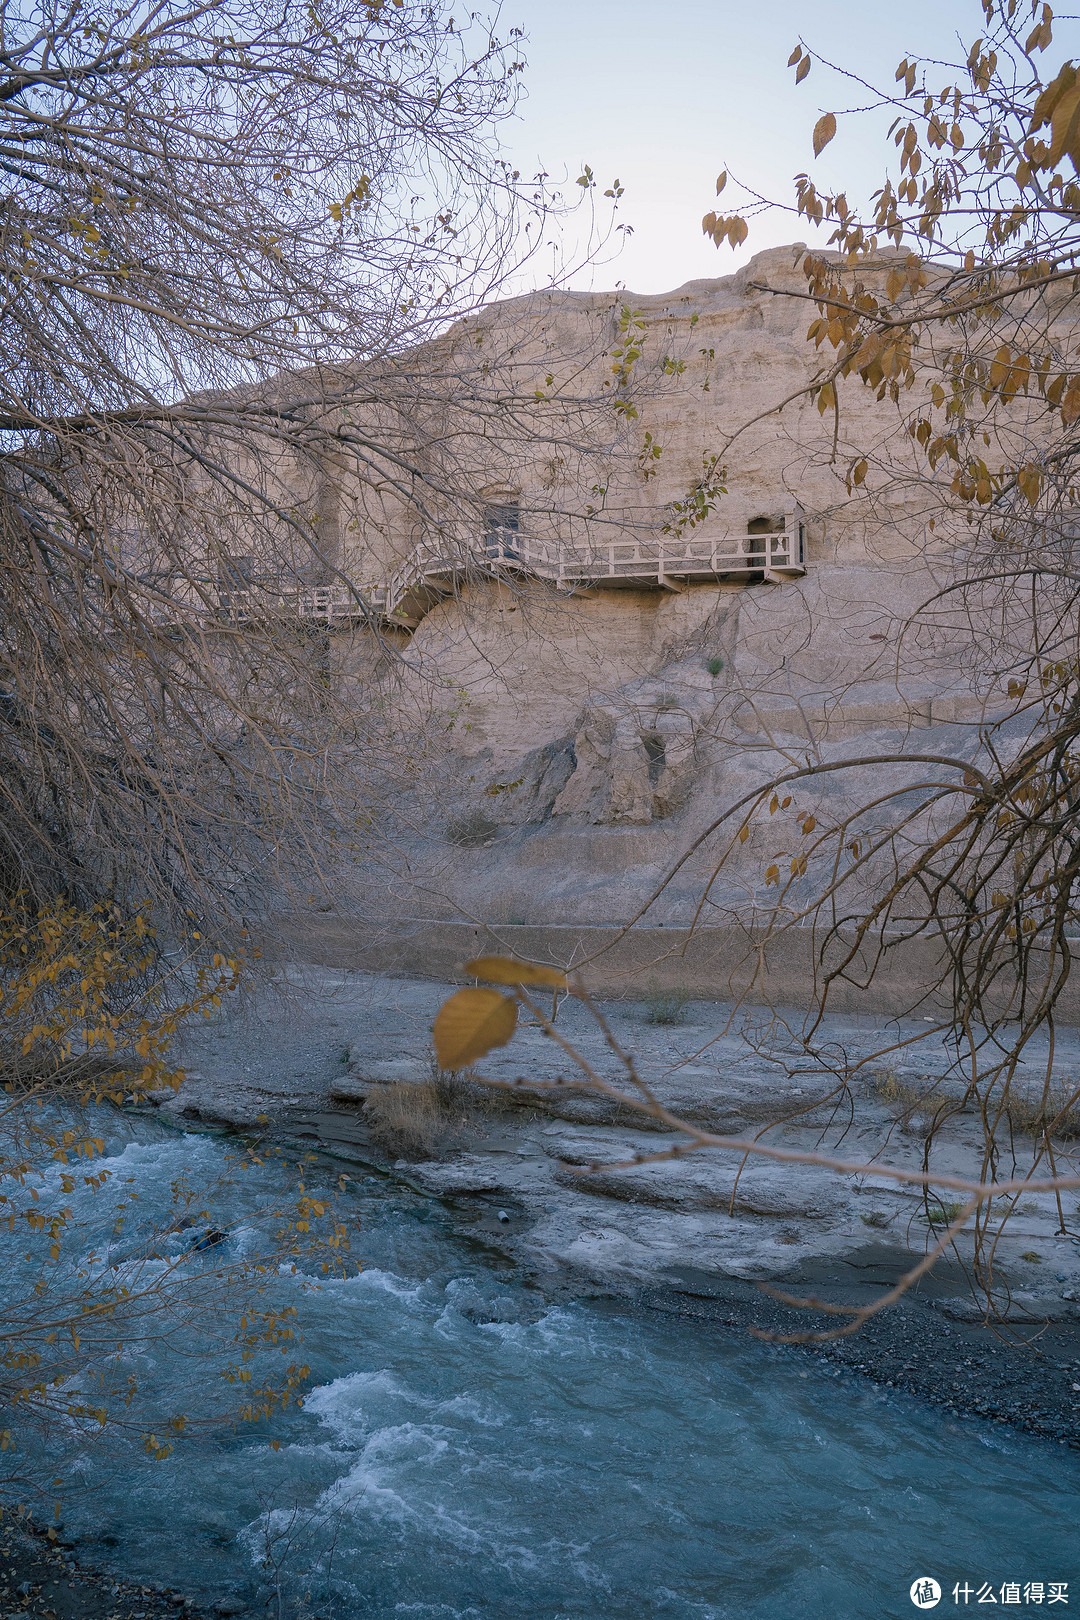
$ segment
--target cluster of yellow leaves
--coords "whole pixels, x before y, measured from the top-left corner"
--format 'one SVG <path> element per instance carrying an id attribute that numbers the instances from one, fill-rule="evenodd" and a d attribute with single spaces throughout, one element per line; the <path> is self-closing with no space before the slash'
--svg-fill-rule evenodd
<path id="1" fill-rule="evenodd" d="M 1045 661 L 1040 667 L 1039 674 L 1040 682 L 1044 692 L 1054 690 L 1059 692 L 1080 679 L 1080 660 L 1069 658 Z"/>
<path id="2" fill-rule="evenodd" d="M 1039 88 L 1022 151 L 1004 137 L 993 102 L 999 56 L 977 38 L 966 59 L 970 90 L 950 84 L 933 93 L 915 90 L 920 77 L 920 65 L 905 57 L 896 68 L 901 113 L 890 130 L 900 156 L 900 178 L 896 184 L 889 178 L 875 195 L 873 229 L 900 245 L 907 230 L 932 242 L 945 221 L 953 216 L 973 172 L 973 156 L 981 173 L 1009 175 L 1021 191 L 1037 182 L 1044 193 L 1056 192 L 1062 207 L 1072 210 L 1080 199 L 1080 190 L 1054 171 L 1064 156 L 1080 169 L 1080 87 L 1075 66 L 1068 61 L 1050 83 Z M 830 242 L 852 256 L 872 252 L 878 243 L 852 215 L 843 195 L 821 198 L 805 175 L 800 177 L 799 210 L 816 224 L 833 217 L 839 222 Z M 1019 204 L 996 213 L 988 223 L 987 241 L 994 246 L 1018 237 L 1028 220 L 1028 209 Z M 1026 54 L 1047 49 L 1052 39 L 1053 12 L 1047 4 L 1025 43 Z M 835 135 L 835 117 L 826 113 L 815 126 L 813 142 L 815 158 Z M 800 45 L 789 58 L 798 84 L 806 77 L 812 62 Z M 1050 124 L 1050 142 L 1037 139 L 1035 132 Z M 987 14 L 990 20 L 996 7 L 990 2 Z"/>
<path id="3" fill-rule="evenodd" d="M 101 904 L 83 910 L 62 901 L 34 910 L 17 899 L 0 915 L 0 1056 L 5 1060 L 4 1091 L 43 1102 L 75 1057 L 90 1058 L 99 1050 L 111 1060 L 104 1065 L 84 1064 L 73 1071 L 79 1102 L 116 1101 L 164 1084 L 178 1089 L 182 1076 L 167 1069 L 167 1047 L 182 1020 L 199 1011 L 208 1015 L 241 980 L 241 964 L 216 954 L 193 970 L 183 998 L 169 1004 L 154 970 L 159 958 L 145 910 L 126 916 Z M 104 1138 L 54 1124 L 47 1115 L 14 1127 L 0 1147 L 0 1182 L 22 1189 L 49 1162 L 68 1167 L 73 1159 L 89 1161 L 104 1151 Z M 19 1223 L 46 1240 L 50 1262 L 57 1262 L 70 1210 L 62 1207 L 47 1217 L 0 1191 L 0 1209 L 10 1231 Z M 66 1169 L 61 1178 L 62 1192 L 73 1192 L 77 1181 Z M 97 1188 L 105 1178 L 83 1176 L 86 1185 Z"/>
<path id="4" fill-rule="evenodd" d="M 638 464 L 643 483 L 647 483 L 652 478 L 656 476 L 659 470 L 658 464 L 663 452 L 663 448 L 656 440 L 650 431 L 645 431 L 642 446 L 638 454 Z M 683 363 L 679 362 L 680 368 L 685 369 Z"/>
<path id="5" fill-rule="evenodd" d="M 1018 0 L 983 0 L 990 40 L 976 39 L 967 54 L 966 80 L 929 87 L 923 66 L 906 56 L 896 67 L 896 116 L 891 131 L 899 168 L 884 180 L 865 223 L 854 213 L 843 192 L 821 193 L 807 174 L 796 177 L 798 211 L 814 224 L 836 223 L 829 242 L 843 257 L 806 254 L 802 269 L 819 314 L 808 330 L 809 341 L 835 350 L 835 362 L 812 386 L 818 411 L 840 413 L 840 380 L 856 375 L 884 400 L 914 387 L 927 332 L 963 328 L 962 349 L 939 348 L 932 357 L 942 379 L 933 386 L 933 406 L 946 414 L 944 425 L 922 413 L 909 429 L 934 472 L 945 459 L 953 495 L 985 506 L 1013 488 L 1034 508 L 1046 489 L 1046 468 L 1029 452 L 999 462 L 974 447 L 979 430 L 990 448 L 989 423 L 975 421 L 975 402 L 992 411 L 1025 396 L 1039 395 L 1067 431 L 1080 421 L 1080 368 L 1063 355 L 1026 349 L 1022 342 L 996 340 L 980 350 L 980 329 L 991 332 L 1025 292 L 1058 283 L 1075 293 L 1080 283 L 1072 234 L 1080 207 L 1080 65 L 1068 60 L 1043 82 L 1035 71 L 1017 86 L 1016 61 L 1048 49 L 1053 39 L 1053 8 L 1031 0 L 1031 31 L 1021 31 Z M 709 213 L 702 228 L 718 244 L 745 240 L 745 220 Z M 920 243 L 881 275 L 878 264 L 862 269 L 883 238 L 902 247 L 906 238 Z M 963 284 L 954 270 L 930 288 L 927 264 L 943 248 L 962 265 Z M 813 128 L 814 157 L 819 157 L 838 132 L 835 113 L 824 112 Z M 811 72 L 811 56 L 800 43 L 788 58 L 798 85 Z M 864 482 L 870 467 L 860 456 L 847 469 L 849 493 Z M 972 229 L 985 228 L 985 250 L 970 246 Z M 999 62 L 1002 38 L 1010 44 Z"/>
<path id="6" fill-rule="evenodd" d="M 703 217 L 702 224 L 703 233 L 711 238 L 718 248 L 726 239 L 733 249 L 741 245 L 748 235 L 748 225 L 745 219 L 737 215 L 727 217 L 719 216 L 715 211 L 711 211 Z M 718 175 L 715 194 L 720 195 L 727 183 L 727 170 Z"/>
<path id="7" fill-rule="evenodd" d="M 711 238 L 718 248 L 726 240 L 733 249 L 741 245 L 747 238 L 749 229 L 746 219 L 738 215 L 727 217 L 717 215 L 713 210 L 703 216 L 702 225 L 703 233 Z"/>
<path id="8" fill-rule="evenodd" d="M 810 811 L 799 811 L 794 818 L 803 837 L 809 836 L 817 827 L 817 818 Z M 791 879 L 804 875 L 808 867 L 808 857 L 802 853 L 789 857 L 789 871 Z M 779 811 L 786 810 L 793 804 L 789 794 L 782 799 L 774 792 L 767 803 L 770 817 Z M 765 872 L 765 886 L 780 887 L 781 867 L 778 859 L 767 866 Z M 740 841 L 746 841 L 750 829 L 744 825 L 739 834 Z"/>
<path id="9" fill-rule="evenodd" d="M 127 1058 L 123 1068 L 96 1082 L 98 1095 L 113 1096 L 116 1084 L 140 1089 L 161 1084 L 180 1084 L 167 1070 L 167 1046 L 184 1020 L 198 1013 L 208 1017 L 243 980 L 243 960 L 213 952 L 196 966 L 186 964 L 192 974 L 181 999 L 170 1001 L 158 972 L 159 954 L 145 907 L 127 915 L 101 904 L 85 909 L 60 901 L 36 910 L 17 900 L 0 915 L 0 1046 L 33 1061 L 34 1070 L 59 1069 L 76 1054 L 104 1053 Z"/>
<path id="10" fill-rule="evenodd" d="M 330 205 L 330 216 L 336 222 L 341 223 L 350 217 L 354 208 L 364 209 L 371 205 L 371 181 L 366 175 L 362 175 L 357 183 L 340 202 L 336 202 Z"/>
<path id="11" fill-rule="evenodd" d="M 682 498 L 668 503 L 666 507 L 667 519 L 662 529 L 662 533 L 680 535 L 704 522 L 716 508 L 721 497 L 727 493 L 726 471 L 718 455 L 705 452 L 702 458 L 702 475 Z"/>
<path id="12" fill-rule="evenodd" d="M 809 74 L 813 59 L 800 43 L 792 52 L 787 65 L 796 69 L 795 76 L 795 81 L 798 85 Z"/>

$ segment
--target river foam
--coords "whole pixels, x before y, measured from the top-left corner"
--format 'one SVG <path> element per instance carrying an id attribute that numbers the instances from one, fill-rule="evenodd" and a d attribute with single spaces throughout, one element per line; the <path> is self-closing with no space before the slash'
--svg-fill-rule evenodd
<path id="1" fill-rule="evenodd" d="M 356 1181 L 344 1196 L 365 1270 L 301 1298 L 296 1280 L 279 1279 L 304 1311 L 304 1354 L 314 1378 L 302 1410 L 179 1447 L 166 1463 L 154 1463 L 135 1446 L 80 1447 L 80 1477 L 90 1489 L 64 1510 L 83 1557 L 208 1598 L 235 1591 L 258 1610 L 280 1588 L 285 1614 L 509 1620 L 642 1620 L 771 1620 L 778 1615 L 835 1620 L 910 1614 L 910 1581 L 931 1574 L 950 1592 L 954 1581 L 1070 1580 L 1080 1602 L 1073 1542 L 1079 1493 L 1072 1455 L 990 1424 L 954 1421 L 906 1396 L 873 1387 L 798 1354 L 724 1337 L 723 1329 L 593 1302 L 552 1305 L 456 1232 L 440 1204 L 376 1178 Z M 89 1253 L 117 1201 L 137 1192 L 142 1219 L 165 1211 L 169 1181 L 182 1173 L 227 1183 L 225 1147 L 210 1138 L 161 1136 L 112 1149 L 113 1187 L 103 1202 L 86 1195 L 75 1211 Z M 249 1169 L 215 1207 L 233 1245 L 249 1244 L 260 1206 L 280 1197 L 280 1171 Z M 167 1390 L 183 1347 L 129 1347 L 140 1376 Z"/>

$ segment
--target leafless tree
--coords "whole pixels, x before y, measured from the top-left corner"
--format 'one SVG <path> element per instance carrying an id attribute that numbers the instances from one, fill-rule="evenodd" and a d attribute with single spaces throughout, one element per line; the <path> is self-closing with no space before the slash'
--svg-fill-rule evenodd
<path id="1" fill-rule="evenodd" d="M 478 512 L 470 451 L 500 412 L 504 443 L 520 435 L 513 366 L 438 336 L 505 286 L 541 236 L 553 204 L 543 176 L 528 184 L 500 158 L 494 137 L 521 72 L 517 31 L 500 41 L 479 18 L 462 28 L 441 7 L 375 0 L 167 3 L 4 5 L 0 17 L 3 314 L 0 686 L 1 869 L 5 891 L 154 903 L 207 938 L 231 939 L 281 882 L 318 883 L 320 852 L 344 795 L 364 796 L 395 758 L 379 712 L 352 688 L 341 703 L 318 588 L 339 580 L 341 514 L 330 491 L 348 469 L 358 505 L 393 507 L 395 524 L 448 532 Z M 371 602 L 344 584 L 357 621 L 378 628 Z M 418 376 L 411 355 L 434 344 L 445 360 Z"/>
<path id="2" fill-rule="evenodd" d="M 318 886 L 327 848 L 376 803 L 383 782 L 409 772 L 408 749 L 359 669 L 396 651 L 377 604 L 341 572 L 341 526 L 381 508 L 392 528 L 455 535 L 479 516 L 474 453 L 498 416 L 503 443 L 550 445 L 607 400 L 582 398 L 540 433 L 518 413 L 515 357 L 486 350 L 470 324 L 529 258 L 556 204 L 543 177 L 527 183 L 501 159 L 495 138 L 521 72 L 519 40 L 416 0 L 248 0 L 24 3 L 0 3 L 0 346 L 0 1049 L 6 1100 L 0 1115 L 0 1199 L 10 1230 L 35 1234 L 25 1292 L 14 1286 L 0 1334 L 0 1401 L 16 1414 L 97 1427 L 97 1409 L 76 1410 L 63 1386 L 129 1337 L 210 1333 L 216 1311 L 260 1292 L 266 1265 L 326 1213 L 285 1201 L 260 1253 L 204 1287 L 180 1231 L 196 1195 L 180 1191 L 173 1228 L 143 1232 L 145 1252 L 126 1256 L 124 1298 L 99 1271 L 80 1276 L 56 1165 L 101 1153 L 91 1105 L 141 1094 L 167 1076 L 167 1042 L 182 1015 L 205 1013 L 245 977 L 245 937 L 289 888 Z M 327 593 L 338 584 L 358 633 L 347 656 L 328 634 Z M 178 1429 L 167 1417 L 146 1442 L 156 1453 Z M 352 505 L 344 514 L 333 491 L 348 474 Z M 444 362 L 416 371 L 417 350 Z M 240 1325 L 237 1357 L 255 1353 Z M 267 1306 L 268 1344 L 282 1326 Z"/>
<path id="3" fill-rule="evenodd" d="M 902 753 L 848 750 L 841 759 L 806 758 L 731 805 L 698 843 L 717 846 L 712 883 L 754 827 L 776 815 L 785 852 L 761 875 L 778 899 L 754 901 L 764 944 L 795 927 L 812 927 L 819 988 L 805 1035 L 808 1050 L 825 1049 L 821 1019 L 840 983 L 873 986 L 912 945 L 934 966 L 919 993 L 953 1041 L 950 1071 L 922 1102 L 933 1115 L 924 1159 L 929 1171 L 935 1133 L 960 1108 L 976 1109 L 983 1123 L 985 1181 L 992 1182 L 1013 1153 L 1013 1128 L 1025 1105 L 1036 1143 L 1029 1176 L 1058 1178 L 1059 1224 L 1067 1225 L 1061 1189 L 1076 1185 L 1075 1165 L 1060 1136 L 1073 1130 L 1080 1089 L 1055 1077 L 1054 1020 L 1070 977 L 1077 927 L 1077 741 L 1080 734 L 1080 581 L 1075 562 L 1080 378 L 1077 336 L 1080 81 L 1071 60 L 1045 75 L 1040 64 L 1054 39 L 1050 6 L 983 0 L 985 32 L 956 66 L 901 61 L 894 89 L 879 89 L 845 67 L 878 111 L 890 110 L 897 158 L 865 214 L 842 193 L 821 195 L 809 174 L 797 178 L 795 211 L 815 224 L 835 222 L 829 250 L 802 256 L 804 290 L 760 288 L 763 293 L 805 300 L 821 365 L 805 389 L 832 428 L 827 454 L 850 498 L 880 523 L 880 497 L 903 488 L 927 536 L 944 535 L 950 554 L 943 582 L 896 630 L 897 654 L 945 639 L 981 701 L 981 713 L 945 746 L 920 752 L 915 732 Z M 975 1274 L 994 1309 L 995 1251 L 987 1197 L 971 1189 L 959 1220 L 976 1224 Z M 896 409 L 891 431 L 864 433 L 851 389 L 867 389 Z M 709 214 L 703 226 L 719 243 L 745 237 L 745 217 Z M 1042 1102 L 1021 1101 L 1019 1071 L 1025 1055 L 1043 1067 Z M 821 115 L 813 136 L 817 156 L 836 134 L 836 115 Z M 813 66 L 810 48 L 800 42 L 790 61 L 801 81 Z M 1049 1033 L 1049 1057 L 1033 1058 L 1032 1041 Z"/>
<path id="4" fill-rule="evenodd" d="M 722 705 L 705 731 L 752 758 L 743 783 L 677 858 L 622 931 L 634 927 L 663 896 L 698 888 L 692 930 L 725 921 L 747 936 L 746 973 L 736 974 L 742 997 L 761 995 L 760 964 L 795 939 L 808 943 L 815 973 L 812 1003 L 804 1020 L 758 1019 L 758 1040 L 794 1072 L 832 1076 L 829 1097 L 840 1141 L 862 1082 L 890 1094 L 905 1119 L 921 1114 L 922 1164 L 888 1167 L 880 1147 L 868 1156 L 777 1144 L 768 1128 L 744 1140 L 712 1136 L 662 1106 L 608 1030 L 604 1032 L 626 1075 L 617 1099 L 684 1137 L 666 1157 L 711 1147 L 921 1185 L 929 1233 L 925 1257 L 874 1307 L 839 1311 L 846 1324 L 791 1334 L 806 1340 L 851 1331 L 915 1280 L 969 1227 L 974 1234 L 970 1276 L 992 1318 L 1007 1318 L 1010 1292 L 999 1261 L 1001 1230 L 1028 1191 L 1053 1194 L 1060 1231 L 1072 1231 L 1080 1079 L 1061 1071 L 1054 1033 L 1074 965 L 1080 869 L 1080 579 L 1075 556 L 1080 475 L 1080 271 L 1080 74 L 1072 60 L 1042 71 L 1057 26 L 1048 4 L 982 0 L 985 33 L 955 66 L 904 60 L 885 90 L 844 66 L 875 117 L 888 110 L 897 154 L 867 212 L 799 175 L 792 213 L 834 227 L 828 249 L 798 252 L 801 284 L 756 285 L 759 296 L 804 302 L 818 361 L 806 381 L 713 448 L 717 467 L 737 457 L 737 439 L 799 398 L 815 401 L 825 428 L 818 456 L 836 472 L 838 504 L 870 534 L 898 523 L 888 497 L 904 493 L 906 518 L 938 575 L 922 603 L 887 627 L 895 677 L 941 658 L 963 671 L 971 700 L 966 721 L 922 745 L 918 728 L 898 744 L 821 748 L 747 737 Z M 826 1017 L 842 989 L 872 995 L 904 963 L 916 967 L 912 1006 L 922 1033 L 888 1035 L 852 1064 L 831 1040 Z M 937 1152 L 947 1123 L 973 1113 L 982 1138 L 978 1173 L 950 1176 Z M 597 1090 L 616 1093 L 526 997 L 509 962 L 483 975 L 509 985 Z M 920 1087 L 889 1082 L 890 1065 L 925 1038 L 945 1049 Z M 748 191 L 743 213 L 706 215 L 703 228 L 719 244 L 744 242 L 750 217 L 773 203 Z M 814 133 L 815 156 L 835 137 L 837 116 L 823 112 Z M 790 58 L 800 82 L 814 63 L 801 41 Z M 799 1125 L 798 1107 L 780 1124 Z"/>

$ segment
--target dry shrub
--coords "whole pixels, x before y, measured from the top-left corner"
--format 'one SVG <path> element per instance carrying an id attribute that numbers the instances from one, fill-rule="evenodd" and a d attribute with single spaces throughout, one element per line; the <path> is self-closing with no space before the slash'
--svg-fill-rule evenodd
<path id="1" fill-rule="evenodd" d="M 433 1158 L 448 1148 L 468 1121 L 459 1089 L 448 1076 L 439 1075 L 423 1083 L 398 1082 L 370 1087 L 363 1112 L 371 1124 L 372 1139 L 387 1152 L 414 1159 Z"/>
<path id="2" fill-rule="evenodd" d="M 446 836 L 449 841 L 462 847 L 471 848 L 482 847 L 486 842 L 495 838 L 500 831 L 500 826 L 477 809 L 467 814 L 451 819 L 446 828 Z"/>
<path id="3" fill-rule="evenodd" d="M 1075 1082 L 1053 1085 L 1046 1091 L 1019 1091 L 1010 1086 L 1003 1106 L 991 1096 L 988 1100 L 989 1113 L 993 1116 L 1000 1110 L 1001 1116 L 1017 1133 L 1039 1138 L 1049 1129 L 1052 1136 L 1061 1139 L 1080 1138 L 1080 1086 Z M 884 1067 L 877 1071 L 873 1087 L 875 1095 L 886 1104 L 895 1107 L 900 1123 L 909 1124 L 920 1110 L 935 1112 L 948 1100 L 932 1081 L 921 1087 L 908 1084 L 892 1068 Z"/>
<path id="4" fill-rule="evenodd" d="M 1024 1134 L 1039 1138 L 1048 1131 L 1055 1138 L 1080 1138 L 1080 1092 L 1075 1082 L 1051 1087 L 1045 1095 L 1042 1091 L 1025 1095 L 1010 1091 L 1006 1111 L 1010 1123 L 1014 1129 Z"/>
<path id="5" fill-rule="evenodd" d="M 884 1067 L 877 1072 L 873 1089 L 877 1098 L 894 1110 L 898 1122 L 905 1127 L 913 1127 L 917 1115 L 924 1111 L 934 1116 L 947 1100 L 939 1088 L 931 1079 L 922 1085 L 909 1085 L 892 1067 Z"/>
<path id="6" fill-rule="evenodd" d="M 684 1021 L 691 998 L 689 993 L 676 991 L 666 993 L 654 990 L 645 1000 L 644 1018 L 647 1023 L 663 1026 L 680 1024 Z"/>

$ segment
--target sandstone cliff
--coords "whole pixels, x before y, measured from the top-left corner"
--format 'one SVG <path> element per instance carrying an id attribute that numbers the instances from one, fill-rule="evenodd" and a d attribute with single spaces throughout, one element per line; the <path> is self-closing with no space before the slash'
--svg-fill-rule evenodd
<path id="1" fill-rule="evenodd" d="M 581 440 L 535 435 L 515 467 L 493 426 L 488 483 L 477 447 L 477 489 L 496 515 L 487 536 L 465 536 L 460 561 L 424 558 L 424 541 L 384 508 L 378 522 L 358 481 L 341 478 L 333 524 L 341 569 L 377 596 L 397 569 L 399 608 L 383 620 L 382 703 L 415 754 L 395 791 L 395 814 L 356 842 L 334 878 L 334 901 L 318 896 L 305 949 L 354 961 L 362 938 L 382 961 L 389 941 L 413 940 L 401 962 L 445 970 L 483 924 L 542 954 L 590 954 L 583 929 L 615 929 L 633 920 L 677 859 L 722 807 L 789 765 L 886 753 L 902 776 L 905 755 L 977 750 L 979 721 L 1003 707 L 985 637 L 945 609 L 918 614 L 966 565 L 971 541 L 917 461 L 894 404 L 853 381 L 843 393 L 839 417 L 821 414 L 806 389 L 822 363 L 805 335 L 809 316 L 793 249 L 775 249 L 727 279 L 690 284 L 665 297 L 544 293 L 494 308 L 475 326 L 448 334 L 443 349 L 486 343 L 494 364 L 537 379 L 537 420 L 556 396 L 603 402 L 608 381 L 632 409 L 592 415 Z M 689 859 L 637 926 L 753 930 L 773 903 L 764 879 L 770 862 L 789 857 L 798 830 L 762 815 L 708 887 L 721 850 L 714 838 Z M 342 674 L 370 680 L 372 630 L 354 622 L 333 639 Z M 819 783 L 798 808 L 854 803 L 863 785 L 857 769 Z M 722 465 L 724 494 L 708 491 L 698 523 L 684 524 L 687 492 L 714 484 Z M 855 454 L 871 463 L 862 487 L 848 487 Z M 639 980 L 660 949 L 627 967 Z M 637 352 L 629 377 L 619 374 L 630 341 Z M 684 962 L 656 971 L 696 978 Z M 609 577 L 580 559 L 608 558 Z M 729 558 L 711 570 L 692 558 Z M 550 560 L 572 558 L 558 577 Z M 426 565 L 426 582 L 405 574 Z"/>

